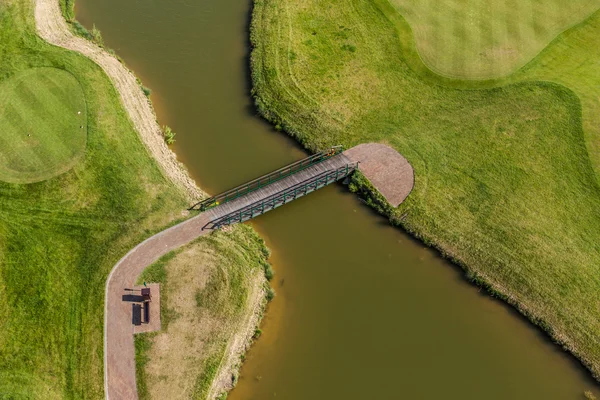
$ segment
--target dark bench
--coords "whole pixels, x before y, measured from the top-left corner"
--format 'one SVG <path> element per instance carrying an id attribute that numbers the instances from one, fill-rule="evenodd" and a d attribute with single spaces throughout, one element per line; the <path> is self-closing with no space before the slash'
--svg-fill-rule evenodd
<path id="1" fill-rule="evenodd" d="M 141 306 L 138 304 L 133 303 L 135 304 L 132 304 L 132 324 L 135 325 L 141 325 L 142 321 L 142 313 Z"/>
<path id="2" fill-rule="evenodd" d="M 150 322 L 150 301 L 145 301 L 144 304 L 144 323 L 146 323 L 146 324 Z"/>

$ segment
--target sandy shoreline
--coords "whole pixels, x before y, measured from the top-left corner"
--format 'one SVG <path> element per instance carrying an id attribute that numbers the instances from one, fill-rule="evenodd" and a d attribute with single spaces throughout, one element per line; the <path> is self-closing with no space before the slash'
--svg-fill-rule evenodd
<path id="1" fill-rule="evenodd" d="M 155 114 L 150 102 L 141 89 L 134 74 L 130 71 L 118 60 L 106 51 L 90 41 L 76 36 L 71 32 L 61 12 L 58 0 L 36 0 L 35 14 L 36 28 L 39 36 L 51 44 L 70 50 L 75 51 L 89 58 L 102 68 L 108 76 L 119 94 L 123 105 L 142 141 L 152 157 L 156 160 L 163 174 L 179 188 L 183 190 L 191 201 L 203 197 L 204 193 L 200 190 L 171 150 L 166 145 Z"/>
<path id="2" fill-rule="evenodd" d="M 156 160 L 163 175 L 182 191 L 190 201 L 197 200 L 207 195 L 197 186 L 184 167 L 165 143 L 162 132 L 149 99 L 144 95 L 133 73 L 112 55 L 92 42 L 76 36 L 71 31 L 60 10 L 59 0 L 35 0 L 35 16 L 36 28 L 39 36 L 51 44 L 77 52 L 89 58 L 102 68 L 110 79 L 120 96 L 122 104 L 150 155 Z M 242 328 L 233 335 L 228 345 L 226 359 L 221 366 L 211 388 L 210 398 L 214 398 L 221 393 L 232 388 L 230 377 L 239 369 L 241 356 L 251 344 L 254 331 L 260 320 L 265 299 L 263 285 L 264 279 L 257 279 L 249 299 L 251 312 L 246 317 Z M 108 296 L 113 275 L 123 275 L 119 281 L 111 284 L 119 286 L 126 281 L 137 279 L 139 266 L 131 269 L 134 274 L 119 271 L 121 263 L 128 258 L 129 254 L 114 267 L 109 277 L 106 288 L 107 296 L 105 304 L 110 304 Z M 133 374 L 133 388 L 130 380 L 126 391 L 137 398 L 137 389 L 135 385 L 135 359 L 127 359 L 120 366 L 126 369 L 127 375 Z M 123 386 L 123 381 L 112 382 L 107 376 L 107 360 L 106 317 L 110 308 L 105 309 L 105 334 L 104 341 L 105 355 L 104 366 L 106 399 L 111 385 Z M 194 224 L 198 216 L 168 230 L 175 231 L 181 226 Z M 198 229 L 190 238 L 200 236 L 203 231 Z M 127 333 L 127 337 L 133 344 L 133 336 Z M 154 237 L 163 236 L 165 230 Z M 118 301 L 117 308 L 122 305 Z"/>

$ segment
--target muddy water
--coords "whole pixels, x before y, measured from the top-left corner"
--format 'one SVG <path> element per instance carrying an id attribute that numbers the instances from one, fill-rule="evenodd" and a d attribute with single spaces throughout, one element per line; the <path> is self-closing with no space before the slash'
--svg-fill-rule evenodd
<path id="1" fill-rule="evenodd" d="M 384 219 L 372 213 L 341 186 L 331 186 L 254 220 L 253 224 L 266 239 L 272 251 L 277 296 L 269 308 L 263 324 L 263 335 L 248 354 L 238 385 L 228 399 L 286 399 L 583 399 L 584 390 L 600 391 L 579 365 L 509 308 L 485 296 L 463 280 L 460 272 L 399 230 L 389 227 Z M 77 17 L 89 28 L 94 22 L 106 40 L 151 89 L 160 124 L 170 125 L 177 133 L 176 152 L 200 185 L 211 193 L 222 190 L 304 156 L 299 147 L 255 116 L 248 96 L 247 47 L 249 0 L 78 0 Z"/>

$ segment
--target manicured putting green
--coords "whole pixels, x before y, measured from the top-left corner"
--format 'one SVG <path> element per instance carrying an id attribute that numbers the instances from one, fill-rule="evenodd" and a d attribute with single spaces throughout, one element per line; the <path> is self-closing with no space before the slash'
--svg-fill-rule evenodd
<path id="1" fill-rule="evenodd" d="M 389 0 L 408 22 L 413 30 L 418 50 L 425 63 L 433 70 L 443 75 L 457 78 L 478 79 L 499 77 L 506 75 L 530 61 L 561 32 L 583 20 L 600 7 L 600 0 L 447 0 L 443 1 L 431 0 Z"/>
<path id="2" fill-rule="evenodd" d="M 72 168 L 85 152 L 87 133 L 87 120 L 85 98 L 79 82 L 68 72 L 54 68 L 31 68 L 0 82 L 0 180 L 12 183 L 31 183 L 45 180 L 65 172 Z"/>

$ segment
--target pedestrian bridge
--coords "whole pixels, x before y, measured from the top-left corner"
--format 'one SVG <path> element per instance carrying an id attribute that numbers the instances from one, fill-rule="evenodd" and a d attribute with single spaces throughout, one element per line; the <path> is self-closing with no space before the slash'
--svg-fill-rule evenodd
<path id="1" fill-rule="evenodd" d="M 358 168 L 358 162 L 354 162 L 344 155 L 342 146 L 336 146 L 296 162 L 222 193 L 204 200 L 190 208 L 206 212 L 210 221 L 203 229 L 216 229 L 239 222 L 243 222 L 290 202 L 296 199 L 349 176 Z"/>
<path id="2" fill-rule="evenodd" d="M 363 173 L 393 206 L 400 204 L 408 195 L 412 189 L 414 182 L 412 167 L 399 153 L 385 145 L 371 143 L 357 146 L 346 151 L 340 146 L 335 146 L 298 161 L 232 189 L 194 204 L 190 209 L 205 212 L 209 222 L 202 229 L 217 229 L 233 224 L 246 221 L 347 177 L 360 168 Z"/>
<path id="3" fill-rule="evenodd" d="M 414 178 L 411 165 L 397 151 L 383 144 L 367 143 L 343 151 L 342 147 L 334 147 L 294 163 L 233 189 L 195 204 L 192 208 L 202 212 L 145 240 L 127 253 L 113 268 L 107 280 L 104 320 L 104 355 L 105 391 L 109 399 L 137 399 L 135 361 L 135 352 L 133 332 L 140 331 L 132 327 L 132 304 L 122 299 L 129 294 L 127 289 L 133 287 L 143 270 L 164 255 L 216 229 L 235 223 L 245 221 L 282 205 L 350 175 L 360 166 L 360 171 L 393 207 L 397 207 L 409 194 L 413 186 Z M 153 322 L 160 324 L 159 317 L 150 317 Z"/>

